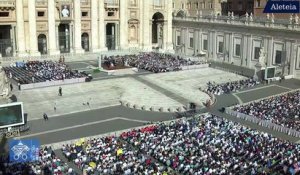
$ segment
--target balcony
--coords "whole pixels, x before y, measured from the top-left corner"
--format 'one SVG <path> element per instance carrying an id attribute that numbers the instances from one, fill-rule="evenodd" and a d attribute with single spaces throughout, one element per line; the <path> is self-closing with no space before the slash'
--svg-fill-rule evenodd
<path id="1" fill-rule="evenodd" d="M 36 0 L 36 6 L 47 6 L 47 0 Z"/>
<path id="2" fill-rule="evenodd" d="M 15 7 L 15 0 L 2 0 L 0 1 L 0 5 L 2 8 L 5 7 L 3 8 L 8 7 Z"/>
<path id="3" fill-rule="evenodd" d="M 104 4 L 105 6 L 105 8 L 119 8 L 119 0 L 105 0 Z"/>

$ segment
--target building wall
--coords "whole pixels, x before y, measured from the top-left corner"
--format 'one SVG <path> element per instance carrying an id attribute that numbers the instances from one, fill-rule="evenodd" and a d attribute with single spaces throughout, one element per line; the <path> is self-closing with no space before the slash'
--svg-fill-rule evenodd
<path id="1" fill-rule="evenodd" d="M 222 11 L 221 2 L 220 0 L 173 0 L 173 6 L 174 16 L 178 16 L 178 12 L 183 11 L 186 17 L 187 16 L 198 16 L 201 12 L 203 16 L 207 15 L 211 15 L 212 13 L 220 15 Z"/>
<path id="2" fill-rule="evenodd" d="M 60 54 L 62 45 L 60 41 L 69 41 L 64 45 L 69 45 L 69 49 L 67 52 L 73 53 L 98 52 L 109 49 L 107 43 L 114 43 L 115 47 L 112 50 L 135 48 L 149 50 L 159 46 L 161 50 L 172 50 L 172 3 L 168 3 L 168 0 L 150 0 L 148 1 L 138 0 L 41 0 L 8 0 L 4 1 L 0 1 L 0 31 L 2 25 L 7 25 L 11 26 L 11 36 L 12 46 L 8 46 L 10 44 L 3 44 L 0 37 L 0 52 L 4 56 L 37 56 L 41 54 L 56 55 Z M 163 19 L 158 19 L 157 32 L 160 32 L 160 44 L 152 43 L 152 35 L 153 15 L 158 12 Z M 39 44 L 44 42 L 46 46 L 46 51 L 42 53 L 41 48 Z M 60 32 L 59 25 L 67 24 L 66 30 Z M 107 33 L 107 29 L 114 33 L 110 35 L 112 42 L 108 41 Z M 65 7 L 70 12 L 65 16 L 61 13 Z M 6 54 L 7 46 L 12 48 L 11 55 Z M 114 26 L 106 28 L 107 24 Z M 4 49 L 5 50 L 1 52 L 2 44 Z"/>
<path id="3" fill-rule="evenodd" d="M 256 64 L 258 63 L 258 57 L 260 49 L 263 48 L 266 54 L 266 62 L 268 66 L 276 66 L 278 72 L 294 75 L 300 78 L 300 28 L 299 24 L 286 25 L 282 24 L 271 24 L 267 23 L 238 21 L 211 19 L 204 19 L 193 20 L 186 18 L 175 18 L 173 21 L 173 31 L 175 34 L 173 38 L 174 42 L 174 46 L 177 54 L 197 55 L 200 53 L 205 53 L 207 59 L 223 62 L 254 69 Z M 281 60 L 277 59 L 276 54 L 281 54 Z"/>
<path id="4" fill-rule="evenodd" d="M 266 14 L 263 13 L 265 6 L 267 2 L 267 0 L 254 0 L 254 16 L 259 17 L 266 17 Z M 291 14 L 289 13 L 278 13 L 274 14 L 274 17 L 277 18 L 285 19 L 289 19 Z"/>
<path id="5" fill-rule="evenodd" d="M 234 12 L 235 15 L 237 15 L 241 16 L 246 14 L 246 12 L 250 14 L 251 13 L 253 13 L 253 8 L 254 0 L 227 0 L 227 4 L 226 2 L 227 8 L 226 7 L 227 11 L 228 12 Z"/>

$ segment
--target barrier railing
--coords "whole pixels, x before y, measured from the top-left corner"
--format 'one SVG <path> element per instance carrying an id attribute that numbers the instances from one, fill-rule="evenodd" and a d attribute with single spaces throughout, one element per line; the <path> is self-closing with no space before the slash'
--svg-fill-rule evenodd
<path id="1" fill-rule="evenodd" d="M 300 131 L 298 131 L 292 128 L 288 128 L 284 126 L 279 125 L 274 123 L 269 120 L 266 120 L 258 118 L 254 116 L 249 115 L 236 111 L 235 111 L 232 109 L 240 105 L 236 105 L 234 106 L 225 108 L 225 113 L 243 120 L 251 122 L 259 125 L 263 127 L 271 129 L 276 131 L 281 132 L 294 137 L 299 137 L 300 139 Z M 262 100 L 267 99 L 274 97 L 277 97 L 282 95 L 299 91 L 299 89 L 291 91 L 282 93 L 281 94 L 275 95 L 265 98 L 260 99 L 243 104 L 243 106 L 246 105 L 253 103 L 258 102 Z"/>
<path id="2" fill-rule="evenodd" d="M 25 84 L 21 85 L 21 90 L 31 89 L 45 87 L 55 86 L 62 85 L 78 83 L 86 82 L 85 81 L 86 78 L 85 77 L 83 78 L 79 78 L 69 79 L 53 81 L 49 81 L 37 83 Z"/>

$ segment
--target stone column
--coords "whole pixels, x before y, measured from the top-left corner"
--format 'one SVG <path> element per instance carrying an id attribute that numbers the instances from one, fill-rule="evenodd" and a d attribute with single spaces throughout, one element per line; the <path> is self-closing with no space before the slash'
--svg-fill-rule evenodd
<path id="1" fill-rule="evenodd" d="M 11 25 L 11 30 L 10 31 L 11 35 L 12 47 L 12 55 L 10 56 L 16 56 L 16 47 L 15 49 L 16 43 L 15 44 L 16 40 L 16 36 L 15 31 L 16 26 L 15 25 Z"/>
<path id="2" fill-rule="evenodd" d="M 99 42 L 98 29 L 98 0 L 91 0 L 91 52 L 99 52 L 99 47 L 98 40 Z"/>
<path id="3" fill-rule="evenodd" d="M 252 35 L 248 35 L 247 38 L 248 38 L 247 43 L 247 67 L 251 68 L 252 67 L 251 64 L 252 59 L 254 56 L 253 54 Z"/>
<path id="4" fill-rule="evenodd" d="M 17 26 L 17 33 L 18 51 L 18 55 L 19 57 L 23 57 L 29 55 L 26 53 L 25 42 L 24 24 L 23 7 L 23 0 L 17 0 L 16 3 L 16 8 Z"/>
<path id="5" fill-rule="evenodd" d="M 150 17 L 149 11 L 152 7 L 149 0 L 145 1 L 143 1 L 143 19 L 142 19 L 144 22 L 143 29 L 142 34 L 143 32 L 143 49 L 146 50 L 152 50 L 152 42 L 151 37 L 152 29 L 151 31 L 152 24 L 151 19 L 152 21 L 152 17 Z"/>
<path id="6" fill-rule="evenodd" d="M 99 4 L 99 29 L 98 27 L 99 31 L 99 47 L 100 51 L 107 51 L 107 48 L 105 44 L 106 43 L 105 38 L 106 40 L 106 26 L 104 21 L 105 11 L 104 4 L 104 0 L 98 0 Z"/>
<path id="7" fill-rule="evenodd" d="M 267 66 L 272 66 L 273 62 L 273 57 L 274 59 L 273 52 L 273 37 L 269 37 L 268 40 L 268 47 L 266 48 L 267 50 L 267 56 L 266 60 L 267 62 Z"/>
<path id="8" fill-rule="evenodd" d="M 233 41 L 234 43 L 233 38 L 233 33 L 230 33 L 229 36 L 229 45 L 228 49 L 229 48 L 228 50 L 229 54 L 228 55 L 229 59 L 228 57 L 228 62 L 231 63 L 233 62 L 233 58 L 232 60 L 233 56 L 234 48 L 233 43 L 234 45 Z"/>
<path id="9" fill-rule="evenodd" d="M 81 42 L 81 10 L 80 3 L 82 3 L 78 0 L 74 0 L 73 2 L 74 8 L 74 36 L 75 34 L 74 41 L 74 53 L 84 53 L 84 50 L 82 49 Z"/>
<path id="10" fill-rule="evenodd" d="M 28 0 L 28 7 L 29 27 L 29 32 L 30 38 L 29 36 L 30 44 L 30 55 L 33 56 L 38 56 L 41 54 L 38 51 L 36 28 L 36 11 L 35 0 Z"/>
<path id="11" fill-rule="evenodd" d="M 69 27 L 69 32 L 70 46 L 70 53 L 73 53 L 74 51 L 74 33 L 73 24 L 70 24 Z"/>
<path id="12" fill-rule="evenodd" d="M 49 52 L 48 50 L 49 55 L 59 55 L 60 53 L 60 51 L 58 49 L 58 45 L 55 43 L 57 42 L 59 37 L 58 32 L 56 34 L 56 30 L 58 30 L 58 29 L 55 23 L 55 12 L 56 14 L 55 8 L 55 4 L 54 0 L 48 0 L 48 39 L 47 37 L 49 45 L 48 48 Z"/>
<path id="13" fill-rule="evenodd" d="M 124 50 L 128 49 L 128 15 L 130 14 L 127 14 L 128 10 L 128 1 L 126 0 L 120 0 L 120 30 L 119 30 L 120 32 L 116 34 L 116 35 L 120 37 L 120 49 L 124 49 Z"/>
<path id="14" fill-rule="evenodd" d="M 164 38 L 166 45 L 166 50 L 168 50 L 168 52 L 174 52 L 174 50 L 172 42 L 172 21 L 173 17 L 172 15 L 173 11 L 173 7 L 172 5 L 173 3 L 167 0 L 164 2 L 166 3 L 165 6 L 167 12 L 166 16 L 167 24 L 167 30 L 163 31 L 167 33 L 166 38 Z"/>

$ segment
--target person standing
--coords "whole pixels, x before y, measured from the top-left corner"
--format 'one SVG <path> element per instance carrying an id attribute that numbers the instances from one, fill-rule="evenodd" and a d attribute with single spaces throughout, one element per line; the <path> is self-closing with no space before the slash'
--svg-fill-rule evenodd
<path id="1" fill-rule="evenodd" d="M 45 112 L 43 115 L 44 120 L 47 121 L 48 120 L 48 116 Z"/>
<path id="2" fill-rule="evenodd" d="M 63 88 L 59 87 L 59 94 L 57 95 L 62 96 L 62 89 Z"/>
<path id="3" fill-rule="evenodd" d="M 11 82 L 10 85 L 10 90 L 13 91 L 13 86 Z"/>

